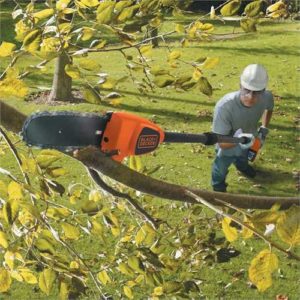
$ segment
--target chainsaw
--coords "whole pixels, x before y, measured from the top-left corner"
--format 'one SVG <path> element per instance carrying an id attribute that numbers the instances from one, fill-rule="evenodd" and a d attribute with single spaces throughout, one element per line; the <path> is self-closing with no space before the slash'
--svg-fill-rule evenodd
<path id="1" fill-rule="evenodd" d="M 248 137 L 235 137 L 220 135 L 212 132 L 208 132 L 201 134 L 196 134 L 172 132 L 165 132 L 159 126 L 152 122 L 136 115 L 125 112 L 108 112 L 102 115 L 94 113 L 81 113 L 65 111 L 59 112 L 42 112 L 36 113 L 28 117 L 23 126 L 22 132 L 23 140 L 30 146 L 36 146 L 40 148 L 51 148 L 66 152 L 72 151 L 92 145 L 98 147 L 117 161 L 122 161 L 126 156 L 146 154 L 153 151 L 162 143 L 201 143 L 205 145 L 213 145 L 217 143 L 237 143 L 245 144 L 249 142 Z"/>

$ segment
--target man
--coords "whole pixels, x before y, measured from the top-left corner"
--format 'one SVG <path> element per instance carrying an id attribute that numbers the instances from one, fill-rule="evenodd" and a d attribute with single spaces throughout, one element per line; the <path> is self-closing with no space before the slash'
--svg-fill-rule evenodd
<path id="1" fill-rule="evenodd" d="M 239 144 L 223 143 L 217 144 L 216 151 L 216 157 L 213 163 L 212 170 L 212 186 L 214 191 L 222 192 L 226 192 L 227 183 L 225 182 L 229 166 L 233 163 L 237 169 L 247 177 L 254 178 L 257 172 L 248 163 L 248 152 L 253 144 L 255 136 L 258 136 L 263 144 L 268 132 L 267 128 L 271 120 L 274 103 L 272 93 L 266 90 L 268 79 L 268 75 L 264 67 L 258 64 L 251 64 L 246 67 L 240 77 L 240 90 L 226 95 L 216 104 L 213 121 L 212 131 L 218 134 L 236 136 L 234 137 L 248 136 L 250 141 L 246 144 Z M 262 120 L 262 126 L 257 130 L 259 120 Z"/>

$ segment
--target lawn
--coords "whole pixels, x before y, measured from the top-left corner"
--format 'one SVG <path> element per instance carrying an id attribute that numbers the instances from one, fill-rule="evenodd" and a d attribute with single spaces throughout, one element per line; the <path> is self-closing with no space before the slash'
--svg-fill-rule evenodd
<path id="1" fill-rule="evenodd" d="M 297 141 L 299 132 L 297 126 L 299 111 L 299 46 L 300 42 L 299 37 L 300 24 L 288 20 L 281 22 L 263 22 L 258 28 L 258 32 L 234 38 L 225 38 L 212 42 L 196 42 L 185 48 L 181 47 L 177 37 L 166 41 L 169 47 L 182 51 L 182 60 L 191 61 L 199 57 L 220 57 L 220 64 L 213 69 L 205 72 L 214 89 L 213 96 L 209 98 L 196 89 L 188 92 L 176 92 L 170 88 L 158 89 L 143 96 L 130 81 L 119 85 L 117 91 L 122 94 L 122 103 L 116 107 L 106 102 L 99 105 L 86 103 L 61 105 L 48 107 L 17 99 L 10 99 L 9 103 L 27 114 L 44 110 L 73 110 L 85 112 L 103 112 L 109 110 L 131 112 L 150 119 L 168 131 L 176 130 L 182 132 L 198 133 L 210 131 L 214 106 L 223 95 L 239 88 L 239 76 L 243 68 L 250 63 L 262 63 L 269 72 L 270 81 L 268 87 L 275 95 L 275 107 L 267 142 L 254 164 L 259 173 L 255 180 L 248 180 L 231 167 L 228 178 L 229 192 L 253 195 L 288 196 L 297 195 L 295 174 L 300 171 Z M 291 300 L 299 298 L 300 266 L 295 261 L 287 259 L 281 254 L 276 252 L 280 259 L 280 272 L 275 274 L 273 286 L 263 294 L 249 287 L 247 277 L 247 269 L 253 257 L 266 246 L 262 241 L 254 239 L 249 242 L 238 240 L 232 244 L 242 254 L 226 263 L 202 267 L 197 275 L 201 280 L 201 299 L 275 299 L 276 295 L 283 294 L 288 296 Z M 210 169 L 214 154 L 214 148 L 200 145 L 182 144 L 165 144 L 152 154 L 143 156 L 142 163 L 146 169 L 158 169 L 150 176 L 169 182 L 197 188 L 210 189 Z M 117 78 L 128 75 L 122 55 L 116 52 L 89 55 L 99 66 L 97 72 L 108 72 Z M 63 164 L 69 174 L 58 181 L 66 186 L 75 182 L 90 185 L 90 180 L 81 165 L 67 157 Z M 57 299 L 57 294 L 48 298 L 35 288 L 14 283 L 12 290 L 6 295 L 4 299 Z M 49 63 L 44 74 L 32 74 L 24 81 L 29 85 L 32 92 L 51 87 L 51 79 L 53 72 L 53 63 Z M 151 203 L 165 210 L 164 217 L 172 225 L 180 221 L 185 212 L 175 215 L 169 214 L 170 202 L 162 199 L 152 199 Z M 5 23 L 9 19 L 8 14 L 1 10 L 1 31 L 0 40 L 13 41 L 11 22 Z M 0 155 L 0 166 L 17 175 L 18 169 L 12 155 Z M 241 32 L 235 23 L 222 24 L 215 22 L 216 32 L 222 34 Z M 157 65 L 165 64 L 166 48 L 163 44 L 161 48 L 155 49 L 152 58 Z M 19 60 L 17 67 L 21 70 L 32 64 L 36 64 L 40 60 L 29 55 Z M 194 72 L 190 66 L 183 64 L 175 71 L 179 73 L 185 71 Z M 100 247 L 88 239 L 91 243 L 90 252 Z M 2 71 L 7 60 L 0 59 L 0 67 Z M 81 81 L 76 81 L 74 87 L 81 89 Z M 171 24 L 167 23 L 162 30 L 169 31 Z M 68 198 L 61 198 L 63 204 L 68 203 Z M 78 249 L 84 249 L 86 243 L 81 243 Z M 137 54 L 132 50 L 128 50 L 133 55 Z M 178 205 L 183 211 L 187 209 Z M 299 247 L 296 252 L 300 254 Z"/>

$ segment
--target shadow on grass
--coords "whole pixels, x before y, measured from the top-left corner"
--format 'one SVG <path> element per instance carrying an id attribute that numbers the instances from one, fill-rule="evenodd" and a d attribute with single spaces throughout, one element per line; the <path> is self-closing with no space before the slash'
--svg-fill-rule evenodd
<path id="1" fill-rule="evenodd" d="M 213 100 L 207 101 L 200 101 L 183 98 L 184 96 L 184 92 L 182 95 L 183 97 L 181 98 L 177 98 L 165 96 L 161 96 L 156 94 L 147 94 L 144 96 L 145 98 L 159 100 L 177 102 L 184 102 L 197 105 L 202 105 L 214 107 L 215 105 L 215 103 L 211 101 Z M 143 96 L 140 92 L 136 91 L 137 92 L 118 89 L 116 91 L 126 95 L 132 95 L 138 97 L 143 97 Z M 199 98 L 203 98 L 206 97 L 199 93 L 200 94 L 195 97 Z"/>
<path id="2" fill-rule="evenodd" d="M 151 108 L 143 106 L 137 106 L 126 104 L 121 104 L 118 106 L 118 110 L 122 110 L 123 109 L 130 112 L 139 113 L 151 114 L 156 116 L 160 116 L 168 119 L 172 119 L 174 122 L 178 121 L 182 122 L 197 123 L 207 122 L 211 123 L 212 121 L 212 116 L 197 116 L 193 114 L 189 113 L 177 112 L 171 109 L 170 110 L 166 109 L 157 108 L 151 107 Z M 112 106 L 108 104 L 103 104 L 103 106 L 107 106 L 107 107 L 111 108 Z M 176 129 L 176 126 L 173 128 Z"/>
<path id="3" fill-rule="evenodd" d="M 289 190 L 287 188 L 287 184 L 291 183 L 293 175 L 291 173 L 280 170 L 267 167 L 263 166 L 255 167 L 257 171 L 257 175 L 254 179 L 250 179 L 253 185 L 260 185 L 261 187 L 251 189 L 251 194 L 256 195 L 271 194 L 275 196 L 283 195 L 287 195 L 296 196 L 297 194 L 296 188 L 291 188 L 291 186 L 288 186 Z M 272 191 L 268 190 L 268 187 L 272 187 Z M 237 192 L 245 192 L 241 190 L 237 190 Z M 296 185 L 296 179 L 295 181 L 295 187 Z M 280 186 L 276 185 L 280 184 Z"/>
<path id="4" fill-rule="evenodd" d="M 219 46 L 210 44 L 209 46 L 208 46 L 210 50 L 220 50 L 230 52 L 234 52 L 235 54 L 238 52 L 251 55 L 255 53 L 270 55 L 279 55 L 294 56 L 298 56 L 298 52 L 296 47 L 295 47 L 288 49 L 285 46 L 284 51 L 282 47 L 277 47 L 273 45 L 272 47 L 264 48 L 246 46 L 244 47 L 239 47 Z M 204 48 L 200 45 L 193 45 L 189 47 L 192 48 Z"/>

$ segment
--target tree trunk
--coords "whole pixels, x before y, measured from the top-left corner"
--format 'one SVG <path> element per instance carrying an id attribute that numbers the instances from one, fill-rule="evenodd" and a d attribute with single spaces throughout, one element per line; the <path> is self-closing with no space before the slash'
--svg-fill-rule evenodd
<path id="1" fill-rule="evenodd" d="M 70 63 L 71 63 L 70 59 L 66 53 L 61 53 L 58 57 L 56 61 L 55 69 L 52 87 L 51 92 L 49 96 L 48 101 L 57 101 L 55 100 L 64 101 L 70 101 L 72 97 L 71 88 L 72 90 L 72 78 L 65 73 L 65 66 Z"/>

